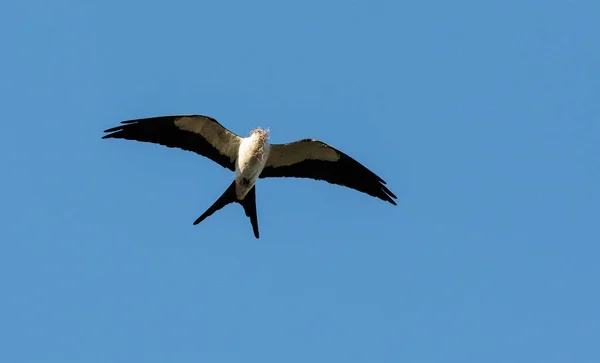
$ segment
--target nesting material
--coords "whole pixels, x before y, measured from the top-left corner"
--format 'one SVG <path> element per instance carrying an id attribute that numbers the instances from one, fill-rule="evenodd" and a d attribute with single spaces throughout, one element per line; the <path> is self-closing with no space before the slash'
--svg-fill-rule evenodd
<path id="1" fill-rule="evenodd" d="M 259 155 L 260 157 L 261 163 L 265 162 L 264 158 L 267 154 L 265 151 L 267 145 L 270 138 L 269 133 L 270 129 L 263 129 L 259 127 L 258 129 L 252 130 L 251 134 L 256 134 L 257 136 L 256 144 L 257 148 L 257 159 Z"/>

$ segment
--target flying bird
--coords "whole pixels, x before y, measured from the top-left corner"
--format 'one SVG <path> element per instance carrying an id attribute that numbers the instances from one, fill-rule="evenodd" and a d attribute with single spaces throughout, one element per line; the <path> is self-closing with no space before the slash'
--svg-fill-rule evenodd
<path id="1" fill-rule="evenodd" d="M 311 178 L 354 189 L 395 205 L 396 196 L 385 186 L 386 182 L 374 173 L 346 154 L 319 140 L 305 139 L 283 144 L 269 144 L 269 130 L 258 128 L 251 130 L 248 137 L 242 137 L 228 130 L 212 117 L 201 115 L 171 115 L 123 121 L 121 125 L 106 130 L 103 139 L 111 138 L 132 140 L 153 143 L 194 152 L 210 159 L 223 167 L 235 172 L 235 178 L 226 190 L 193 224 L 197 225 L 212 214 L 231 203 L 240 203 L 251 222 L 255 238 L 259 239 L 259 232 L 256 205 L 256 183 L 259 178 L 282 177 Z"/>

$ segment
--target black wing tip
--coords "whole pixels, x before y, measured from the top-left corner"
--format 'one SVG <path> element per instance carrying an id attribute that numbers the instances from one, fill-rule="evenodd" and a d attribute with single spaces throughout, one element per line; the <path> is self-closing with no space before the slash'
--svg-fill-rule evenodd
<path id="1" fill-rule="evenodd" d="M 389 190 L 389 189 L 384 186 L 381 185 L 380 193 L 381 194 L 377 196 L 384 201 L 388 202 L 397 207 L 397 203 L 393 199 L 397 199 L 396 195 Z"/>
<path id="2" fill-rule="evenodd" d="M 393 200 L 398 197 L 386 186 L 387 182 L 374 172 L 350 156 L 322 142 L 325 145 L 335 150 L 340 156 L 340 161 L 354 167 L 358 166 L 361 175 L 357 178 L 365 182 L 364 189 L 353 188 L 390 203 L 395 206 L 398 204 Z"/>
<path id="3" fill-rule="evenodd" d="M 120 138 L 120 133 L 127 130 L 134 125 L 149 121 L 155 121 L 159 119 L 168 120 L 170 121 L 177 118 L 181 117 L 183 116 L 156 116 L 158 117 L 153 117 L 136 119 L 121 121 L 121 125 L 104 130 L 104 133 L 111 133 L 102 137 L 102 139 L 113 138 Z"/>
<path id="4" fill-rule="evenodd" d="M 122 127 L 116 127 L 103 131 L 106 133 L 110 133 L 103 136 L 102 135 L 102 139 L 115 138 L 121 138 L 122 133 L 124 132 L 124 128 Z"/>
<path id="5" fill-rule="evenodd" d="M 150 117 L 134 119 L 129 120 L 121 121 L 121 125 L 111 128 L 104 130 L 104 133 L 111 133 L 113 134 L 103 136 L 102 139 L 111 138 L 118 138 L 118 132 L 123 131 L 127 128 L 133 126 L 137 124 L 148 122 L 165 121 L 173 121 L 180 118 L 185 117 L 190 117 L 201 116 L 203 115 L 189 114 L 184 114 L 180 115 L 167 115 Z M 202 117 L 208 117 L 207 115 Z"/>
<path id="6" fill-rule="evenodd" d="M 106 132 L 110 132 L 110 134 L 105 134 L 107 135 L 102 136 L 102 139 L 114 138 L 118 138 L 118 134 L 123 130 L 119 129 L 110 129 L 105 131 Z"/>
<path id="7" fill-rule="evenodd" d="M 387 201 L 392 204 L 392 205 L 397 206 L 397 204 L 395 200 L 393 200 L 398 198 L 394 195 L 394 194 L 390 192 L 388 195 L 388 197 Z"/>
<path id="8" fill-rule="evenodd" d="M 125 127 L 121 126 L 116 126 L 118 127 L 115 127 L 104 130 L 104 133 L 106 133 L 118 131 L 122 130 Z"/>
<path id="9" fill-rule="evenodd" d="M 156 116 L 158 117 L 154 117 L 135 119 L 121 121 L 119 126 L 118 126 L 104 130 L 105 133 L 110 132 L 119 131 L 130 125 L 143 122 L 146 121 L 157 120 L 155 119 L 175 118 L 182 117 L 180 116 Z"/>
<path id="10" fill-rule="evenodd" d="M 385 184 L 385 182 L 381 182 L 380 186 L 382 191 L 388 196 L 392 198 L 397 199 L 397 196 L 386 186 L 382 184 Z"/>
<path id="11" fill-rule="evenodd" d="M 119 132 L 123 131 L 127 126 L 138 121 L 139 120 L 129 120 L 127 121 L 123 121 L 122 120 L 121 125 L 107 129 L 102 132 L 107 133 L 111 133 L 109 134 L 105 135 L 101 138 L 103 139 L 112 138 L 116 138 Z"/>

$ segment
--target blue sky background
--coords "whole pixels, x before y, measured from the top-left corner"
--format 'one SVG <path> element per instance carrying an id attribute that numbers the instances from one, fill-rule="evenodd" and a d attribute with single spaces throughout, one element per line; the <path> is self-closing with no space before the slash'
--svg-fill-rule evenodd
<path id="1" fill-rule="evenodd" d="M 1 142 L 0 360 L 11 362 L 599 362 L 600 144 L 600 50 L 598 46 L 600 2 L 584 1 L 244 1 L 42 1 L 3 2 L 0 8 L 2 133 Z M 261 240 L 254 240 L 249 222 L 238 205 L 225 208 L 196 227 L 191 224 L 225 189 L 233 177 L 229 171 L 189 152 L 122 140 L 101 140 L 102 131 L 126 119 L 184 113 L 212 115 L 233 131 L 243 135 L 256 126 L 270 127 L 273 143 L 315 137 L 343 150 L 383 177 L 399 198 L 397 208 L 351 190 L 309 180 L 259 180 L 257 192 Z"/>

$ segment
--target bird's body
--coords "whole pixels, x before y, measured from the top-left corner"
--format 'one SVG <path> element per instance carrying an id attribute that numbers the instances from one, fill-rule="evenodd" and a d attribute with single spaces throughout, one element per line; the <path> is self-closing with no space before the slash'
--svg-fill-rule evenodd
<path id="1" fill-rule="evenodd" d="M 252 131 L 249 137 L 242 139 L 238 150 L 238 154 L 235 165 L 236 197 L 241 200 L 245 197 L 249 190 L 254 186 L 266 164 L 270 150 L 270 145 L 268 141 L 268 131 L 259 128 Z"/>
<path id="2" fill-rule="evenodd" d="M 119 126 L 106 130 L 107 134 L 102 138 L 116 138 L 155 143 L 194 152 L 209 158 L 220 165 L 234 172 L 235 176 L 230 186 L 212 206 L 193 223 L 197 224 L 218 210 L 231 203 L 240 203 L 251 222 L 255 237 L 259 238 L 258 223 L 256 209 L 256 184 L 259 178 L 274 177 L 296 177 L 320 180 L 354 189 L 395 205 L 395 196 L 385 185 L 384 180 L 344 153 L 318 140 L 306 139 L 284 144 L 269 144 L 269 131 L 259 128 L 252 130 L 248 137 L 243 138 L 229 131 L 213 118 L 200 115 L 177 115 L 156 117 L 125 121 Z"/>

